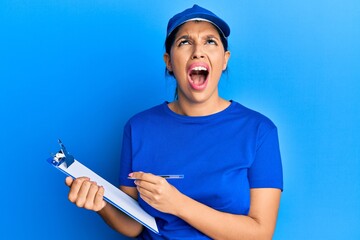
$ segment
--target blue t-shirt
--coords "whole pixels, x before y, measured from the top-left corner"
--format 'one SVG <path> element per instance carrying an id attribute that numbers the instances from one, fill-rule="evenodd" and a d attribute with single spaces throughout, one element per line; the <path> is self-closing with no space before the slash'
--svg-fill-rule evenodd
<path id="1" fill-rule="evenodd" d="M 128 121 L 124 129 L 120 175 L 120 185 L 135 187 L 133 180 L 127 179 L 129 172 L 140 171 L 156 174 L 185 174 L 184 179 L 169 179 L 168 182 L 174 186 L 181 192 L 191 198 L 219 211 L 236 214 L 247 215 L 250 207 L 250 188 L 277 188 L 282 190 L 283 184 L 282 167 L 278 141 L 277 128 L 269 119 L 259 113 L 249 109 L 232 100 L 230 106 L 220 112 L 206 116 L 195 117 L 179 115 L 170 110 L 167 102 L 137 114 Z M 142 232 L 141 239 L 210 239 L 176 216 L 160 212 L 150 206 L 139 197 L 138 201 L 142 208 L 155 218 L 162 237 L 157 235 L 146 229 Z"/>

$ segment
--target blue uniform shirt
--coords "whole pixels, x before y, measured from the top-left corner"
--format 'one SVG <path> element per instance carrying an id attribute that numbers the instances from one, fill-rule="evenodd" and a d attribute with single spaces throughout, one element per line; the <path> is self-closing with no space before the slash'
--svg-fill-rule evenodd
<path id="1" fill-rule="evenodd" d="M 135 187 L 133 180 L 127 179 L 129 172 L 140 171 L 161 175 L 172 174 L 185 174 L 185 179 L 168 179 L 169 183 L 175 186 L 179 191 L 195 200 L 219 211 L 237 214 L 247 215 L 250 207 L 250 188 L 283 188 L 282 168 L 276 126 L 266 117 L 231 100 L 229 107 L 222 111 L 208 116 L 194 117 L 180 115 L 173 112 L 169 109 L 166 102 L 136 115 L 127 122 L 124 129 L 120 175 L 120 185 Z M 150 206 L 139 197 L 139 203 L 143 209 L 156 218 L 161 237 L 145 229 L 140 238 L 144 239 L 210 239 L 180 219 L 172 215 L 160 212 Z"/>

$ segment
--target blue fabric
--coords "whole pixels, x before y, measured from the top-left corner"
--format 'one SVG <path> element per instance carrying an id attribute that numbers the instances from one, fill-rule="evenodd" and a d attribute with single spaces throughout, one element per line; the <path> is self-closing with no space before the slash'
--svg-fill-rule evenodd
<path id="1" fill-rule="evenodd" d="M 230 29 L 227 23 L 212 12 L 199 6 L 195 4 L 192 8 L 189 8 L 177 14 L 170 19 L 167 26 L 167 37 L 173 32 L 175 28 L 176 28 L 182 24 L 192 19 L 203 19 L 211 22 L 212 23 L 221 31 L 225 38 L 227 38 L 230 34 Z"/>
<path id="2" fill-rule="evenodd" d="M 129 173 L 135 171 L 141 171 L 156 174 L 185 174 L 185 179 L 173 179 L 167 180 L 184 194 L 198 201 L 222 212 L 247 215 L 249 210 L 250 200 L 250 188 L 283 188 L 282 168 L 278 142 L 277 128 L 268 118 L 231 100 L 230 106 L 221 112 L 212 115 L 201 117 L 191 117 L 176 114 L 169 109 L 166 102 L 136 115 L 125 124 L 120 175 L 120 185 L 135 187 L 133 180 L 126 179 Z M 157 211 L 139 198 L 139 203 L 150 215 L 155 216 L 162 238 L 146 230 L 142 234 L 142 239 L 210 239 L 177 217 Z"/>

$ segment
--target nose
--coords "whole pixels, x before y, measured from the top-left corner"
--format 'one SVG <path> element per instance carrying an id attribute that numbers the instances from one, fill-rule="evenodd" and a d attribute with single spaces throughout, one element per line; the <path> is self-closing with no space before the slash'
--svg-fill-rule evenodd
<path id="1" fill-rule="evenodd" d="M 192 54 L 191 59 L 200 59 L 205 57 L 202 47 L 203 46 L 200 46 L 196 44 L 195 46 L 194 44 L 194 49 Z"/>

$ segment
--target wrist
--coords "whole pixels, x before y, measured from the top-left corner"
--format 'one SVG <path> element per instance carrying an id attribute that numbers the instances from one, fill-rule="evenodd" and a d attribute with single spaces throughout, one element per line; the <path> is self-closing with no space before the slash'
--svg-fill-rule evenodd
<path id="1" fill-rule="evenodd" d="M 178 195 L 177 193 L 175 199 L 174 203 L 175 205 L 173 209 L 174 209 L 174 212 L 172 214 L 178 217 L 180 217 L 186 209 L 186 202 L 188 201 L 188 197 L 182 193 L 178 191 Z"/>
<path id="2" fill-rule="evenodd" d="M 103 215 L 106 211 L 106 207 L 107 209 L 108 204 L 105 200 L 104 203 L 104 204 L 102 208 L 98 210 L 93 210 L 100 215 Z"/>

